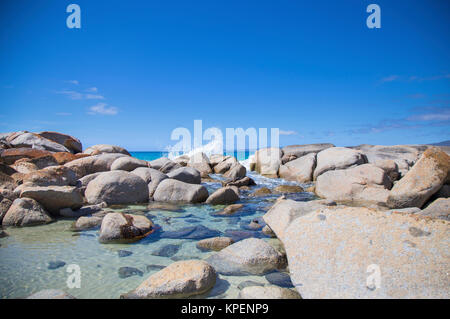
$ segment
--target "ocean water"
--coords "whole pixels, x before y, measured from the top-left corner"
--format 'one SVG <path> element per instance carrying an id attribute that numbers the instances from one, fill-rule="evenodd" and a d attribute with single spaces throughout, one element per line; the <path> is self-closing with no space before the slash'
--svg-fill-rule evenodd
<path id="1" fill-rule="evenodd" d="M 131 156 L 135 157 L 139 159 L 150 161 L 163 157 L 172 157 L 178 155 L 167 151 L 138 151 L 134 152 L 130 152 Z M 236 157 L 238 161 L 242 161 L 247 160 L 250 156 L 254 154 L 254 151 L 244 150 L 246 151 L 227 151 L 222 154 L 226 155 L 230 155 Z"/>
<path id="2" fill-rule="evenodd" d="M 243 210 L 230 217 L 214 217 L 214 212 L 220 211 L 225 206 L 213 206 L 204 204 L 192 205 L 183 205 L 171 211 L 149 209 L 148 205 L 130 205 L 114 209 L 128 213 L 145 215 L 159 227 L 158 231 L 135 243 L 129 244 L 99 244 L 98 239 L 98 229 L 74 233 L 71 228 L 74 220 L 62 219 L 47 225 L 24 228 L 7 228 L 8 237 L 0 238 L 0 298 L 22 298 L 43 289 L 61 289 L 78 298 L 119 298 L 120 294 L 133 290 L 150 275 L 177 260 L 188 259 L 204 259 L 216 252 L 202 252 L 195 247 L 198 240 L 164 238 L 164 232 L 178 230 L 187 227 L 200 225 L 219 232 L 224 236 L 230 235 L 237 240 L 241 239 L 240 235 L 259 237 L 275 246 L 279 244 L 278 240 L 269 238 L 259 232 L 248 232 L 246 227 L 253 219 L 263 216 L 279 195 L 270 195 L 263 197 L 249 197 L 249 191 L 243 191 L 239 202 L 245 205 Z M 195 298 L 236 298 L 239 292 L 238 285 L 245 281 L 250 280 L 264 284 L 269 284 L 265 276 L 229 276 L 219 275 L 215 287 L 207 293 Z M 271 188 L 283 184 L 297 184 L 279 179 L 268 179 L 249 171 L 248 175 L 256 181 L 257 185 L 252 190 L 265 186 Z M 70 264 L 79 265 L 81 272 L 81 288 L 67 288 L 68 275 L 67 269 Z M 152 255 L 155 251 L 169 244 L 180 247 L 173 255 L 161 256 Z M 119 276 L 120 267 L 134 267 L 142 273 L 125 278 Z M 306 201 L 313 199 L 313 194 L 304 192 L 287 196 L 296 200 Z M 141 152 L 132 154 L 143 159 L 155 159 L 155 152 Z M 220 181 L 204 183 L 210 193 L 221 187 Z M 55 261 L 65 262 L 65 266 L 55 269 L 48 269 L 49 262 Z M 119 257 L 118 250 L 127 250 L 133 254 L 126 257 Z M 251 154 L 243 155 L 247 159 Z M 212 175 L 218 179 L 222 177 Z"/>

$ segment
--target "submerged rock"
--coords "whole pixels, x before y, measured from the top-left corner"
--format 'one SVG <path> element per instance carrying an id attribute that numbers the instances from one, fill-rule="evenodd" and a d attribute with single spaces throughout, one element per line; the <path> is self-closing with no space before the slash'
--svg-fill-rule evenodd
<path id="1" fill-rule="evenodd" d="M 234 243 L 233 239 L 232 239 L 228 237 L 213 237 L 215 238 L 210 238 L 204 239 L 200 241 L 196 244 L 196 246 L 199 250 L 206 251 L 211 250 L 215 251 L 219 251 L 226 247 L 227 247 Z"/>
<path id="2" fill-rule="evenodd" d="M 187 261 L 181 261 L 173 263 L 160 271 L 152 275 L 134 290 L 130 293 L 121 295 L 121 298 L 150 298 L 154 299 L 161 298 L 186 298 L 195 295 L 204 294 L 213 287 L 216 281 L 216 273 L 213 267 L 204 261 L 196 260 L 189 260 Z"/>
<path id="3" fill-rule="evenodd" d="M 260 275 L 277 269 L 283 266 L 284 262 L 281 254 L 263 240 L 254 238 L 249 238 L 236 243 L 223 249 L 219 252 L 207 258 L 206 261 L 210 263 L 215 269 L 219 273 L 227 275 Z"/>
<path id="4" fill-rule="evenodd" d="M 285 288 L 294 288 L 289 274 L 280 272 L 272 272 L 274 273 L 270 273 L 265 276 L 266 280 L 270 282 L 271 284 Z"/>
<path id="5" fill-rule="evenodd" d="M 47 268 L 51 270 L 57 269 L 65 266 L 67 264 L 63 261 L 58 260 L 56 261 L 51 261 L 48 263 L 48 267 Z"/>
<path id="6" fill-rule="evenodd" d="M 136 268 L 132 267 L 120 267 L 118 271 L 119 277 L 123 279 L 126 278 L 137 275 L 138 276 L 143 276 L 143 272 L 140 270 Z"/>
<path id="7" fill-rule="evenodd" d="M 120 250 L 116 253 L 118 253 L 118 255 L 120 258 L 127 257 L 133 254 L 131 251 L 124 250 Z"/>
<path id="8" fill-rule="evenodd" d="M 274 191 L 278 193 L 296 193 L 303 192 L 304 190 L 301 186 L 295 185 L 280 185 L 276 187 L 275 187 Z"/>
<path id="9" fill-rule="evenodd" d="M 256 190 L 251 194 L 249 195 L 254 197 L 265 196 L 273 193 L 272 192 L 272 191 L 266 187 L 263 187 Z"/>
<path id="10" fill-rule="evenodd" d="M 242 204 L 233 204 L 225 207 L 222 211 L 216 212 L 212 215 L 223 216 L 228 216 L 232 215 L 237 212 L 245 206 Z"/>
<path id="11" fill-rule="evenodd" d="M 302 299 L 298 292 L 294 290 L 272 286 L 266 286 L 262 287 L 258 286 L 250 286 L 242 289 L 239 294 L 238 299 Z"/>
<path id="12" fill-rule="evenodd" d="M 202 225 L 198 225 L 194 226 L 190 226 L 178 230 L 172 231 L 166 231 L 161 234 L 161 238 L 184 239 L 202 239 L 212 237 L 220 236 L 221 232 L 216 230 L 210 229 Z"/>
<path id="13" fill-rule="evenodd" d="M 155 250 L 151 253 L 151 255 L 163 257 L 171 257 L 177 253 L 181 248 L 181 245 L 171 244 L 167 244 Z"/>
<path id="14" fill-rule="evenodd" d="M 263 283 L 256 282 L 254 281 L 248 280 L 243 282 L 242 282 L 236 287 L 240 290 L 241 290 L 247 287 L 256 286 L 260 286 L 262 287 L 266 285 Z"/>
<path id="15" fill-rule="evenodd" d="M 26 298 L 27 299 L 76 299 L 76 298 L 69 294 L 61 290 L 53 289 L 45 289 L 31 295 Z"/>

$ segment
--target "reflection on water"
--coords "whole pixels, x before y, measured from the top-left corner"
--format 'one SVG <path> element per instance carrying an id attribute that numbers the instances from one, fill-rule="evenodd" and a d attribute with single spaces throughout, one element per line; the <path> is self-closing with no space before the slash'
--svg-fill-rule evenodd
<path id="1" fill-rule="evenodd" d="M 136 206 L 117 207 L 113 209 L 130 213 L 144 214 L 160 227 L 158 231 L 134 244 L 99 244 L 98 239 L 98 230 L 74 232 L 70 229 L 74 220 L 62 220 L 46 225 L 24 228 L 7 228 L 8 237 L 0 238 L 0 298 L 17 298 L 24 297 L 43 289 L 61 289 L 79 298 L 118 298 L 121 294 L 134 289 L 151 274 L 170 264 L 176 260 L 191 259 L 204 259 L 214 252 L 203 252 L 196 248 L 197 239 L 164 238 L 164 232 L 173 232 L 187 227 L 200 226 L 224 234 L 257 235 L 274 244 L 274 240 L 266 237 L 260 232 L 251 231 L 245 228 L 252 220 L 263 215 L 279 195 L 275 194 L 259 198 L 247 197 L 250 192 L 243 192 L 240 203 L 245 204 L 244 208 L 230 217 L 214 216 L 214 212 L 221 210 L 225 206 L 194 205 L 158 207 Z M 265 276 L 224 276 L 220 275 L 213 289 L 204 295 L 195 298 L 236 298 L 239 291 L 237 286 L 244 281 L 249 281 L 268 284 Z M 66 283 L 69 274 L 65 271 L 70 264 L 78 264 L 81 269 L 81 288 L 68 289 Z M 276 179 L 268 179 L 249 173 L 257 182 L 256 188 L 265 186 L 272 188 L 281 184 L 296 184 Z M 311 200 L 313 196 L 309 193 L 287 195 L 295 200 Z M 220 183 L 205 183 L 210 192 L 220 187 Z M 50 263 L 65 265 L 55 269 L 48 269 Z"/>

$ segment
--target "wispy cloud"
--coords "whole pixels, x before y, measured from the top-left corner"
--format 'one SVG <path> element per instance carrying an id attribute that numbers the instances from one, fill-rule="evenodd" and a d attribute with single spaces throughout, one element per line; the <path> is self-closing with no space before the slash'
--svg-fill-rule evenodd
<path id="1" fill-rule="evenodd" d="M 68 80 L 64 82 L 72 84 L 76 85 L 79 85 L 79 81 L 75 80 Z"/>
<path id="2" fill-rule="evenodd" d="M 87 99 L 103 99 L 101 100 L 105 99 L 104 96 L 97 94 L 86 94 L 83 96 Z"/>
<path id="3" fill-rule="evenodd" d="M 391 75 L 386 77 L 385 77 L 381 79 L 381 81 L 382 83 L 391 82 L 398 80 L 400 77 L 397 75 Z"/>
<path id="4" fill-rule="evenodd" d="M 429 111 L 425 113 L 421 114 L 414 115 L 407 118 L 408 121 L 424 122 L 439 121 L 446 122 L 450 121 L 450 108 L 428 108 Z"/>
<path id="5" fill-rule="evenodd" d="M 298 133 L 298 132 L 291 130 L 286 130 L 288 131 L 282 130 L 280 130 L 279 133 L 279 135 L 288 135 L 286 136 L 293 135 L 297 135 Z"/>
<path id="6" fill-rule="evenodd" d="M 84 91 L 89 92 L 95 93 L 98 92 L 98 88 L 96 87 L 92 87 L 90 88 L 89 88 Z"/>
<path id="7" fill-rule="evenodd" d="M 108 115 L 116 115 L 118 112 L 118 108 L 116 107 L 110 106 L 108 107 L 106 103 L 99 103 L 95 105 L 90 107 L 89 110 L 88 114 L 95 115 L 95 114 Z"/>
<path id="8" fill-rule="evenodd" d="M 71 90 L 59 90 L 61 91 L 56 91 L 57 94 L 60 94 L 64 95 L 73 100 L 92 99 L 101 99 L 101 100 L 105 99 L 104 96 L 103 96 L 99 94 L 95 94 L 87 93 L 88 94 L 81 93 L 77 91 Z"/>
<path id="9" fill-rule="evenodd" d="M 56 113 L 56 115 L 61 116 L 71 116 L 72 114 L 73 113 L 63 112 L 60 112 Z"/>
<path id="10" fill-rule="evenodd" d="M 62 90 L 58 91 L 55 91 L 56 94 L 60 94 L 64 95 L 73 100 L 79 100 L 83 98 L 83 94 L 80 93 L 76 91 L 70 90 Z"/>
<path id="11" fill-rule="evenodd" d="M 385 77 L 380 80 L 381 83 L 385 83 L 397 81 L 410 82 L 416 82 L 433 81 L 445 79 L 450 79 L 450 73 L 445 73 L 436 75 L 428 76 L 422 76 L 414 75 L 406 76 L 392 75 Z"/>

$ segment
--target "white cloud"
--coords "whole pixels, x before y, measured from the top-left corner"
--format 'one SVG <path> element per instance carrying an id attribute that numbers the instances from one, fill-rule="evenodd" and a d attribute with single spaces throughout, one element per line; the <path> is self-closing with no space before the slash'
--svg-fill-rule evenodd
<path id="1" fill-rule="evenodd" d="M 79 85 L 79 81 L 75 80 L 67 80 L 69 81 L 65 81 L 65 82 L 76 85 Z"/>
<path id="2" fill-rule="evenodd" d="M 115 115 L 118 113 L 118 109 L 119 108 L 111 106 L 109 108 L 106 103 L 99 103 L 89 108 L 89 112 L 88 113 L 92 115 L 98 114 L 107 115 Z"/>
<path id="3" fill-rule="evenodd" d="M 279 133 L 279 135 L 296 135 L 299 134 L 295 131 L 289 130 L 288 131 L 280 130 Z"/>
<path id="4" fill-rule="evenodd" d="M 98 88 L 96 87 L 92 87 L 90 88 L 89 88 L 84 91 L 89 92 L 95 93 L 98 92 Z"/>
<path id="5" fill-rule="evenodd" d="M 399 79 L 399 76 L 397 75 L 391 75 L 382 79 L 381 80 L 382 83 L 389 82 L 391 82 Z"/>
<path id="6" fill-rule="evenodd" d="M 83 96 L 87 99 L 105 99 L 104 96 L 97 94 L 86 94 Z"/>
<path id="7" fill-rule="evenodd" d="M 56 91 L 57 94 L 61 94 L 65 95 L 71 99 L 76 100 L 82 99 L 83 98 L 83 94 L 80 93 L 72 90 L 62 90 L 60 91 Z"/>

